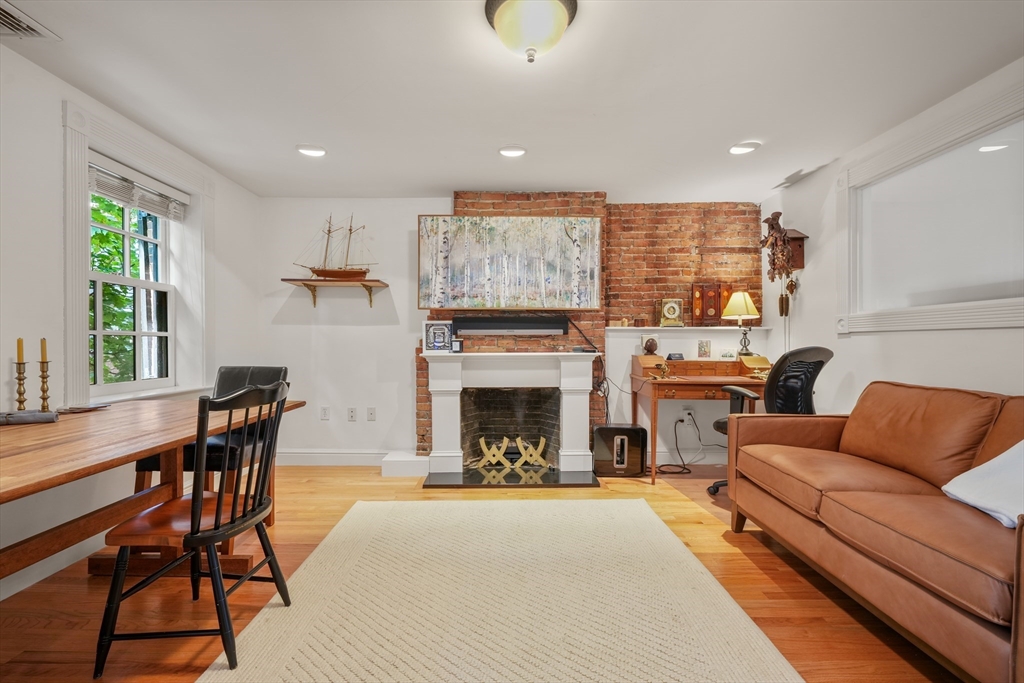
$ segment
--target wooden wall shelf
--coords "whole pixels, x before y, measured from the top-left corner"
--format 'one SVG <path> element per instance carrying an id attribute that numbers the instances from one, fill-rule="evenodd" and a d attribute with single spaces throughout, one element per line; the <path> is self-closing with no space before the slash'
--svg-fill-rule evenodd
<path id="1" fill-rule="evenodd" d="M 297 286 L 305 287 L 311 294 L 312 298 L 313 306 L 316 307 L 317 295 L 316 291 L 317 287 L 362 287 L 367 293 L 370 307 L 372 308 L 373 304 L 373 289 L 382 289 L 390 287 L 387 283 L 379 280 L 367 280 L 355 281 L 333 280 L 318 278 L 282 278 L 282 282 Z"/>

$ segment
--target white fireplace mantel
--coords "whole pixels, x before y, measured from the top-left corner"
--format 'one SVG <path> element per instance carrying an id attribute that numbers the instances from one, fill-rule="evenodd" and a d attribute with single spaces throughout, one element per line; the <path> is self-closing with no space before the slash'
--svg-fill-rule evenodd
<path id="1" fill-rule="evenodd" d="M 497 353 L 467 353 L 423 352 L 429 365 L 428 384 L 432 406 L 432 450 L 429 456 L 429 472 L 461 472 L 463 468 L 463 455 L 461 447 L 461 392 L 463 388 L 559 388 L 561 395 L 561 448 L 559 454 L 559 469 L 563 471 L 593 471 L 593 455 L 589 448 L 590 430 L 590 395 L 593 385 L 593 363 L 598 353 L 523 352 Z"/>

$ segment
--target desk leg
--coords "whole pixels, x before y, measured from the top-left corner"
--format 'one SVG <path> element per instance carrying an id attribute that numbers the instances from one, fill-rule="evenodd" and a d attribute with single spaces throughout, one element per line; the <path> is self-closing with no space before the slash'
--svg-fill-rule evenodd
<path id="1" fill-rule="evenodd" d="M 631 421 L 633 425 L 637 424 L 638 406 L 638 392 L 634 390 L 631 393 Z"/>
<path id="2" fill-rule="evenodd" d="M 651 399 L 651 427 L 650 450 L 651 476 L 651 482 L 653 486 L 656 482 L 657 468 L 656 454 L 657 442 L 658 400 L 656 392 L 652 390 Z"/>

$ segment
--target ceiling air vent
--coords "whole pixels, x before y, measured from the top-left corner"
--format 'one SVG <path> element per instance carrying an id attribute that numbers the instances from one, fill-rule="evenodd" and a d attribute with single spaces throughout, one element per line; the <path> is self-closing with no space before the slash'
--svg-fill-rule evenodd
<path id="1" fill-rule="evenodd" d="M 32 19 L 5 0 L 0 0 L 0 37 L 12 36 L 29 39 L 61 40 L 61 38 Z"/>

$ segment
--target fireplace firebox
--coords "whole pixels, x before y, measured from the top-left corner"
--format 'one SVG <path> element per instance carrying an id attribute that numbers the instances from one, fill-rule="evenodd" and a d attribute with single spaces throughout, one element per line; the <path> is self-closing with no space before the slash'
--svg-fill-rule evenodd
<path id="1" fill-rule="evenodd" d="M 500 445 L 506 437 L 509 441 L 503 456 L 514 464 L 522 455 L 518 443 L 538 449 L 543 442 L 544 447 L 540 455 L 549 465 L 557 469 L 560 446 L 560 391 L 556 388 L 469 388 L 463 389 L 461 399 L 461 440 L 464 467 L 476 467 L 484 456 L 480 439 L 489 447 Z"/>

